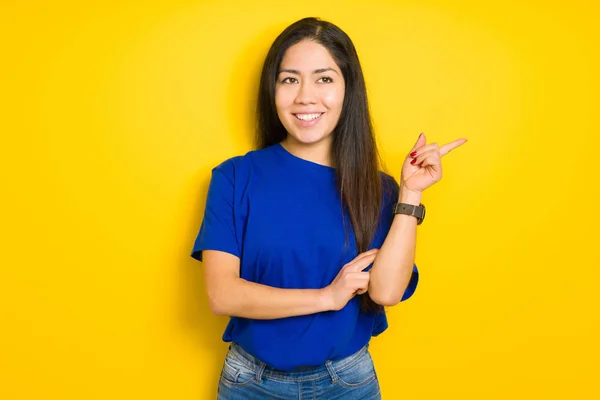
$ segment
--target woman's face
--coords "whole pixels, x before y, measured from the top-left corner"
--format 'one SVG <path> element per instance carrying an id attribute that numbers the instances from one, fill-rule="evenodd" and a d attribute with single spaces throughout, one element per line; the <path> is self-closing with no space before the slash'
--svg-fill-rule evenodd
<path id="1" fill-rule="evenodd" d="M 311 40 L 304 40 L 288 48 L 284 55 L 280 67 L 275 90 L 275 99 L 278 116 L 283 125 L 288 133 L 288 138 L 303 144 L 314 144 L 320 142 L 331 142 L 331 134 L 338 122 L 341 113 L 345 92 L 345 84 L 341 71 L 325 47 Z"/>

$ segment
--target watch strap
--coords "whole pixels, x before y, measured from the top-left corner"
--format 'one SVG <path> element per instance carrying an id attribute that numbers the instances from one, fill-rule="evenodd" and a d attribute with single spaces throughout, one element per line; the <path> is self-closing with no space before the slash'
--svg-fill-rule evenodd
<path id="1" fill-rule="evenodd" d="M 416 217 L 418 221 L 416 225 L 420 225 L 424 220 L 426 211 L 425 207 L 422 203 L 418 205 L 403 203 L 398 203 L 394 205 L 393 211 L 394 215 L 397 214 L 401 214 L 410 215 Z"/>

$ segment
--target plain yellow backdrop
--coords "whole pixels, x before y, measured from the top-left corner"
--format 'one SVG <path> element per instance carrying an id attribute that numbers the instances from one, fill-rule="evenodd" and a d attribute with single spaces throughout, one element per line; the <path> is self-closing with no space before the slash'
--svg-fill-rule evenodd
<path id="1" fill-rule="evenodd" d="M 269 45 L 284 27 L 305 16 L 317 16 L 336 23 L 352 37 L 363 65 L 378 141 L 389 172 L 398 178 L 402 161 L 420 132 L 439 144 L 465 136 L 470 141 L 443 158 L 444 178 L 423 194 L 429 216 L 418 229 L 416 261 L 421 271 L 420 285 L 412 299 L 388 310 L 391 328 L 371 342 L 384 399 L 600 399 L 599 205 L 599 7 L 595 1 L 412 1 L 194 2 L 158 1 L 4 3 L 0 13 L 1 54 L 2 244 L 0 271 L 0 399 L 215 399 L 218 376 L 227 345 L 219 339 L 228 319 L 209 314 L 199 262 L 188 257 L 201 221 L 211 168 L 229 157 L 250 151 L 258 75 Z"/>

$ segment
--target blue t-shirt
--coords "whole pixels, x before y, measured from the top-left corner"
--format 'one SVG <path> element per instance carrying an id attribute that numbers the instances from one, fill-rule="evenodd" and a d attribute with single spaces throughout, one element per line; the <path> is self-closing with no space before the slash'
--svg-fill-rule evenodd
<path id="1" fill-rule="evenodd" d="M 191 255 L 202 262 L 202 250 L 218 250 L 240 257 L 240 277 L 246 280 L 278 288 L 320 289 L 330 285 L 342 267 L 358 255 L 352 228 L 346 241 L 343 217 L 351 227 L 347 213 L 342 217 L 340 197 L 336 188 L 335 169 L 296 157 L 279 144 L 229 159 L 213 169 L 203 221 Z M 223 336 L 225 342 L 234 341 L 249 353 L 272 367 L 288 371 L 298 366 L 318 365 L 351 355 L 388 327 L 385 314 L 360 312 L 360 299 L 356 295 L 343 309 L 278 319 L 265 320 L 231 317 Z M 391 189 L 385 192 L 378 229 L 369 249 L 381 247 L 393 220 L 392 206 L 398 200 L 398 185 L 391 176 L 381 173 L 381 177 L 391 183 L 383 186 Z M 401 300 L 409 298 L 415 290 L 418 282 L 418 270 L 414 264 L 411 280 Z"/>

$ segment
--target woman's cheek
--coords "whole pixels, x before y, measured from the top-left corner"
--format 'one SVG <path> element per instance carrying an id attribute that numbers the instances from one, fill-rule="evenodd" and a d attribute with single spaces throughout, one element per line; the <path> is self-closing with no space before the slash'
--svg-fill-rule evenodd
<path id="1" fill-rule="evenodd" d="M 323 97 L 322 97 L 324 105 L 331 110 L 336 109 L 341 109 L 343 102 L 344 96 L 344 92 L 338 88 L 333 88 L 323 93 Z"/>
<path id="2" fill-rule="evenodd" d="M 295 94 L 293 88 L 282 87 L 275 90 L 275 99 L 276 107 L 282 110 L 290 107 L 294 100 Z"/>

